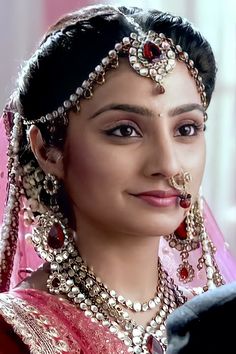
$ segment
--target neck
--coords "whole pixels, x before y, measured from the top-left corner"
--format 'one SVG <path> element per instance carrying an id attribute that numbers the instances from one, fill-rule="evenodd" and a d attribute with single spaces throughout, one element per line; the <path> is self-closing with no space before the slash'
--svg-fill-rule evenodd
<path id="1" fill-rule="evenodd" d="M 159 243 L 159 238 L 151 237 L 143 237 L 131 235 L 110 233 L 106 231 L 80 224 L 76 239 L 76 243 L 79 251 L 83 259 L 93 271 L 110 290 L 115 290 L 117 294 L 122 296 L 132 301 L 145 302 L 155 296 L 158 279 L 157 270 L 157 259 Z"/>

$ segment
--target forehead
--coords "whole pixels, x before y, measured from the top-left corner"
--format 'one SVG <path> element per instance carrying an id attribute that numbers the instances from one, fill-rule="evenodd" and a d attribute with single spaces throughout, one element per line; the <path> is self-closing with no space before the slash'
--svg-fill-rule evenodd
<path id="1" fill-rule="evenodd" d="M 91 100 L 81 102 L 81 113 L 92 115 L 98 109 L 105 105 L 113 103 L 122 103 L 137 104 L 147 106 L 152 106 L 153 109 L 157 109 L 162 111 L 174 108 L 180 105 L 192 103 L 201 104 L 201 100 L 195 82 L 184 63 L 177 62 L 174 70 L 165 77 L 163 81 L 163 85 L 166 93 L 160 94 L 156 83 L 149 78 L 143 77 L 136 73 L 129 64 L 127 59 L 121 59 L 119 62 L 119 68 L 111 70 L 106 73 L 106 81 L 103 85 L 95 87 L 93 96 Z"/>

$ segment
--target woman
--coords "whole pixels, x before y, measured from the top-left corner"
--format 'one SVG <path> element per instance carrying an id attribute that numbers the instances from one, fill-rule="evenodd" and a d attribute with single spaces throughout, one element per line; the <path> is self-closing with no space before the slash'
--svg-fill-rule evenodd
<path id="1" fill-rule="evenodd" d="M 215 60 L 208 42 L 183 19 L 156 11 L 145 12 L 136 8 L 118 8 L 102 5 L 83 9 L 62 19 L 50 29 L 36 52 L 24 67 L 18 82 L 18 86 L 4 114 L 4 120 L 9 138 L 8 161 L 8 201 L 2 230 L 1 259 L 1 290 L 6 292 L 17 274 L 23 278 L 34 262 L 22 263 L 31 247 L 16 239 L 26 232 L 25 224 L 32 230 L 30 238 L 44 264 L 12 290 L 1 295 L 0 305 L 2 342 L 6 343 L 3 352 L 38 353 L 164 353 L 166 349 L 165 321 L 170 313 L 195 294 L 221 285 L 230 278 L 222 265 L 226 252 L 215 254 L 215 248 L 205 229 L 199 192 L 205 164 L 205 144 L 204 133 L 207 116 L 206 110 L 210 102 L 215 82 Z M 205 214 L 209 230 L 214 223 L 206 207 Z M 221 237 L 217 230 L 213 237 Z"/>

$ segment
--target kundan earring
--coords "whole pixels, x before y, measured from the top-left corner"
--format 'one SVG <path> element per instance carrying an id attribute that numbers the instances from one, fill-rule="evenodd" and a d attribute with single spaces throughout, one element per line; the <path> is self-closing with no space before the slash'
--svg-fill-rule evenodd
<path id="1" fill-rule="evenodd" d="M 69 257 L 75 250 L 73 234 L 72 230 L 68 226 L 68 220 L 59 212 L 59 208 L 57 202 L 57 194 L 60 188 L 60 184 L 57 178 L 51 174 L 47 174 L 43 182 L 43 187 L 47 195 L 50 195 L 51 203 L 50 210 L 42 214 L 38 218 L 38 222 L 37 227 L 34 228 L 32 235 L 32 242 L 36 251 L 42 259 L 50 263 L 51 274 L 48 279 L 47 286 L 51 292 L 59 293 L 59 289 L 66 280 L 64 279 L 61 271 L 59 271 L 61 263 L 67 261 Z"/>
<path id="2" fill-rule="evenodd" d="M 168 242 L 170 247 L 176 249 L 180 252 L 181 262 L 177 270 L 177 275 L 180 281 L 184 283 L 191 282 L 194 277 L 194 269 L 192 265 L 188 262 L 189 252 L 190 252 L 198 248 L 200 244 L 199 239 L 199 228 L 196 222 L 196 210 L 197 206 L 195 202 L 188 211 L 185 218 L 181 223 L 177 229 L 171 234 L 164 237 Z"/>
<path id="3" fill-rule="evenodd" d="M 194 277 L 194 269 L 192 265 L 188 262 L 189 252 L 198 248 L 199 246 L 199 234 L 197 231 L 195 220 L 195 205 L 191 205 L 191 194 L 187 192 L 187 188 L 186 186 L 192 179 L 190 172 L 182 172 L 178 174 L 169 178 L 169 183 L 172 187 L 181 192 L 179 197 L 180 199 L 180 206 L 185 209 L 191 207 L 187 212 L 185 219 L 181 223 L 177 229 L 171 234 L 164 238 L 169 242 L 170 247 L 177 249 L 180 252 L 181 262 L 177 270 L 177 273 L 179 280 L 185 283 L 192 281 Z"/>

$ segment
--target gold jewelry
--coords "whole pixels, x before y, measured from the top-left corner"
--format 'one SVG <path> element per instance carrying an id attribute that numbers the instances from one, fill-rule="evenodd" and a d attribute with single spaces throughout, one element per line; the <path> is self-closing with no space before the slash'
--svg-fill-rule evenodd
<path id="1" fill-rule="evenodd" d="M 204 223 L 204 219 L 202 213 L 202 207 L 201 203 L 202 203 L 201 199 L 199 198 L 196 203 L 197 203 L 197 207 L 195 210 L 195 215 L 198 231 L 199 229 L 199 239 L 201 244 L 202 250 L 202 255 L 199 260 L 197 266 L 199 270 L 205 267 L 205 269 L 207 280 L 207 285 L 203 288 L 205 291 L 209 289 L 214 289 L 212 288 L 218 287 L 224 284 L 224 280 L 220 272 L 214 256 L 216 250 L 206 231 Z"/>
<path id="2" fill-rule="evenodd" d="M 186 184 L 188 184 L 191 180 L 192 182 L 192 177 L 190 173 L 188 172 L 182 172 L 177 174 L 173 176 L 171 176 L 168 180 L 168 181 L 172 187 L 179 191 L 187 193 L 186 192 Z"/>
<path id="3" fill-rule="evenodd" d="M 174 188 L 179 191 L 181 191 L 181 193 L 179 197 L 180 199 L 180 206 L 183 208 L 189 208 L 191 204 L 191 194 L 188 193 L 186 189 L 186 185 L 192 180 L 192 177 L 190 173 L 188 172 L 182 172 L 168 178 L 168 180 L 169 184 Z"/>
<path id="4" fill-rule="evenodd" d="M 51 212 L 47 212 L 39 216 L 37 227 L 33 229 L 32 237 L 32 241 L 35 248 L 40 257 L 46 261 L 51 263 L 51 268 L 55 270 L 58 269 L 60 263 L 68 259 L 75 249 L 73 235 L 72 231 L 68 227 L 64 226 L 67 225 L 67 219 L 63 218 L 62 214 L 58 213 L 56 215 Z"/>

